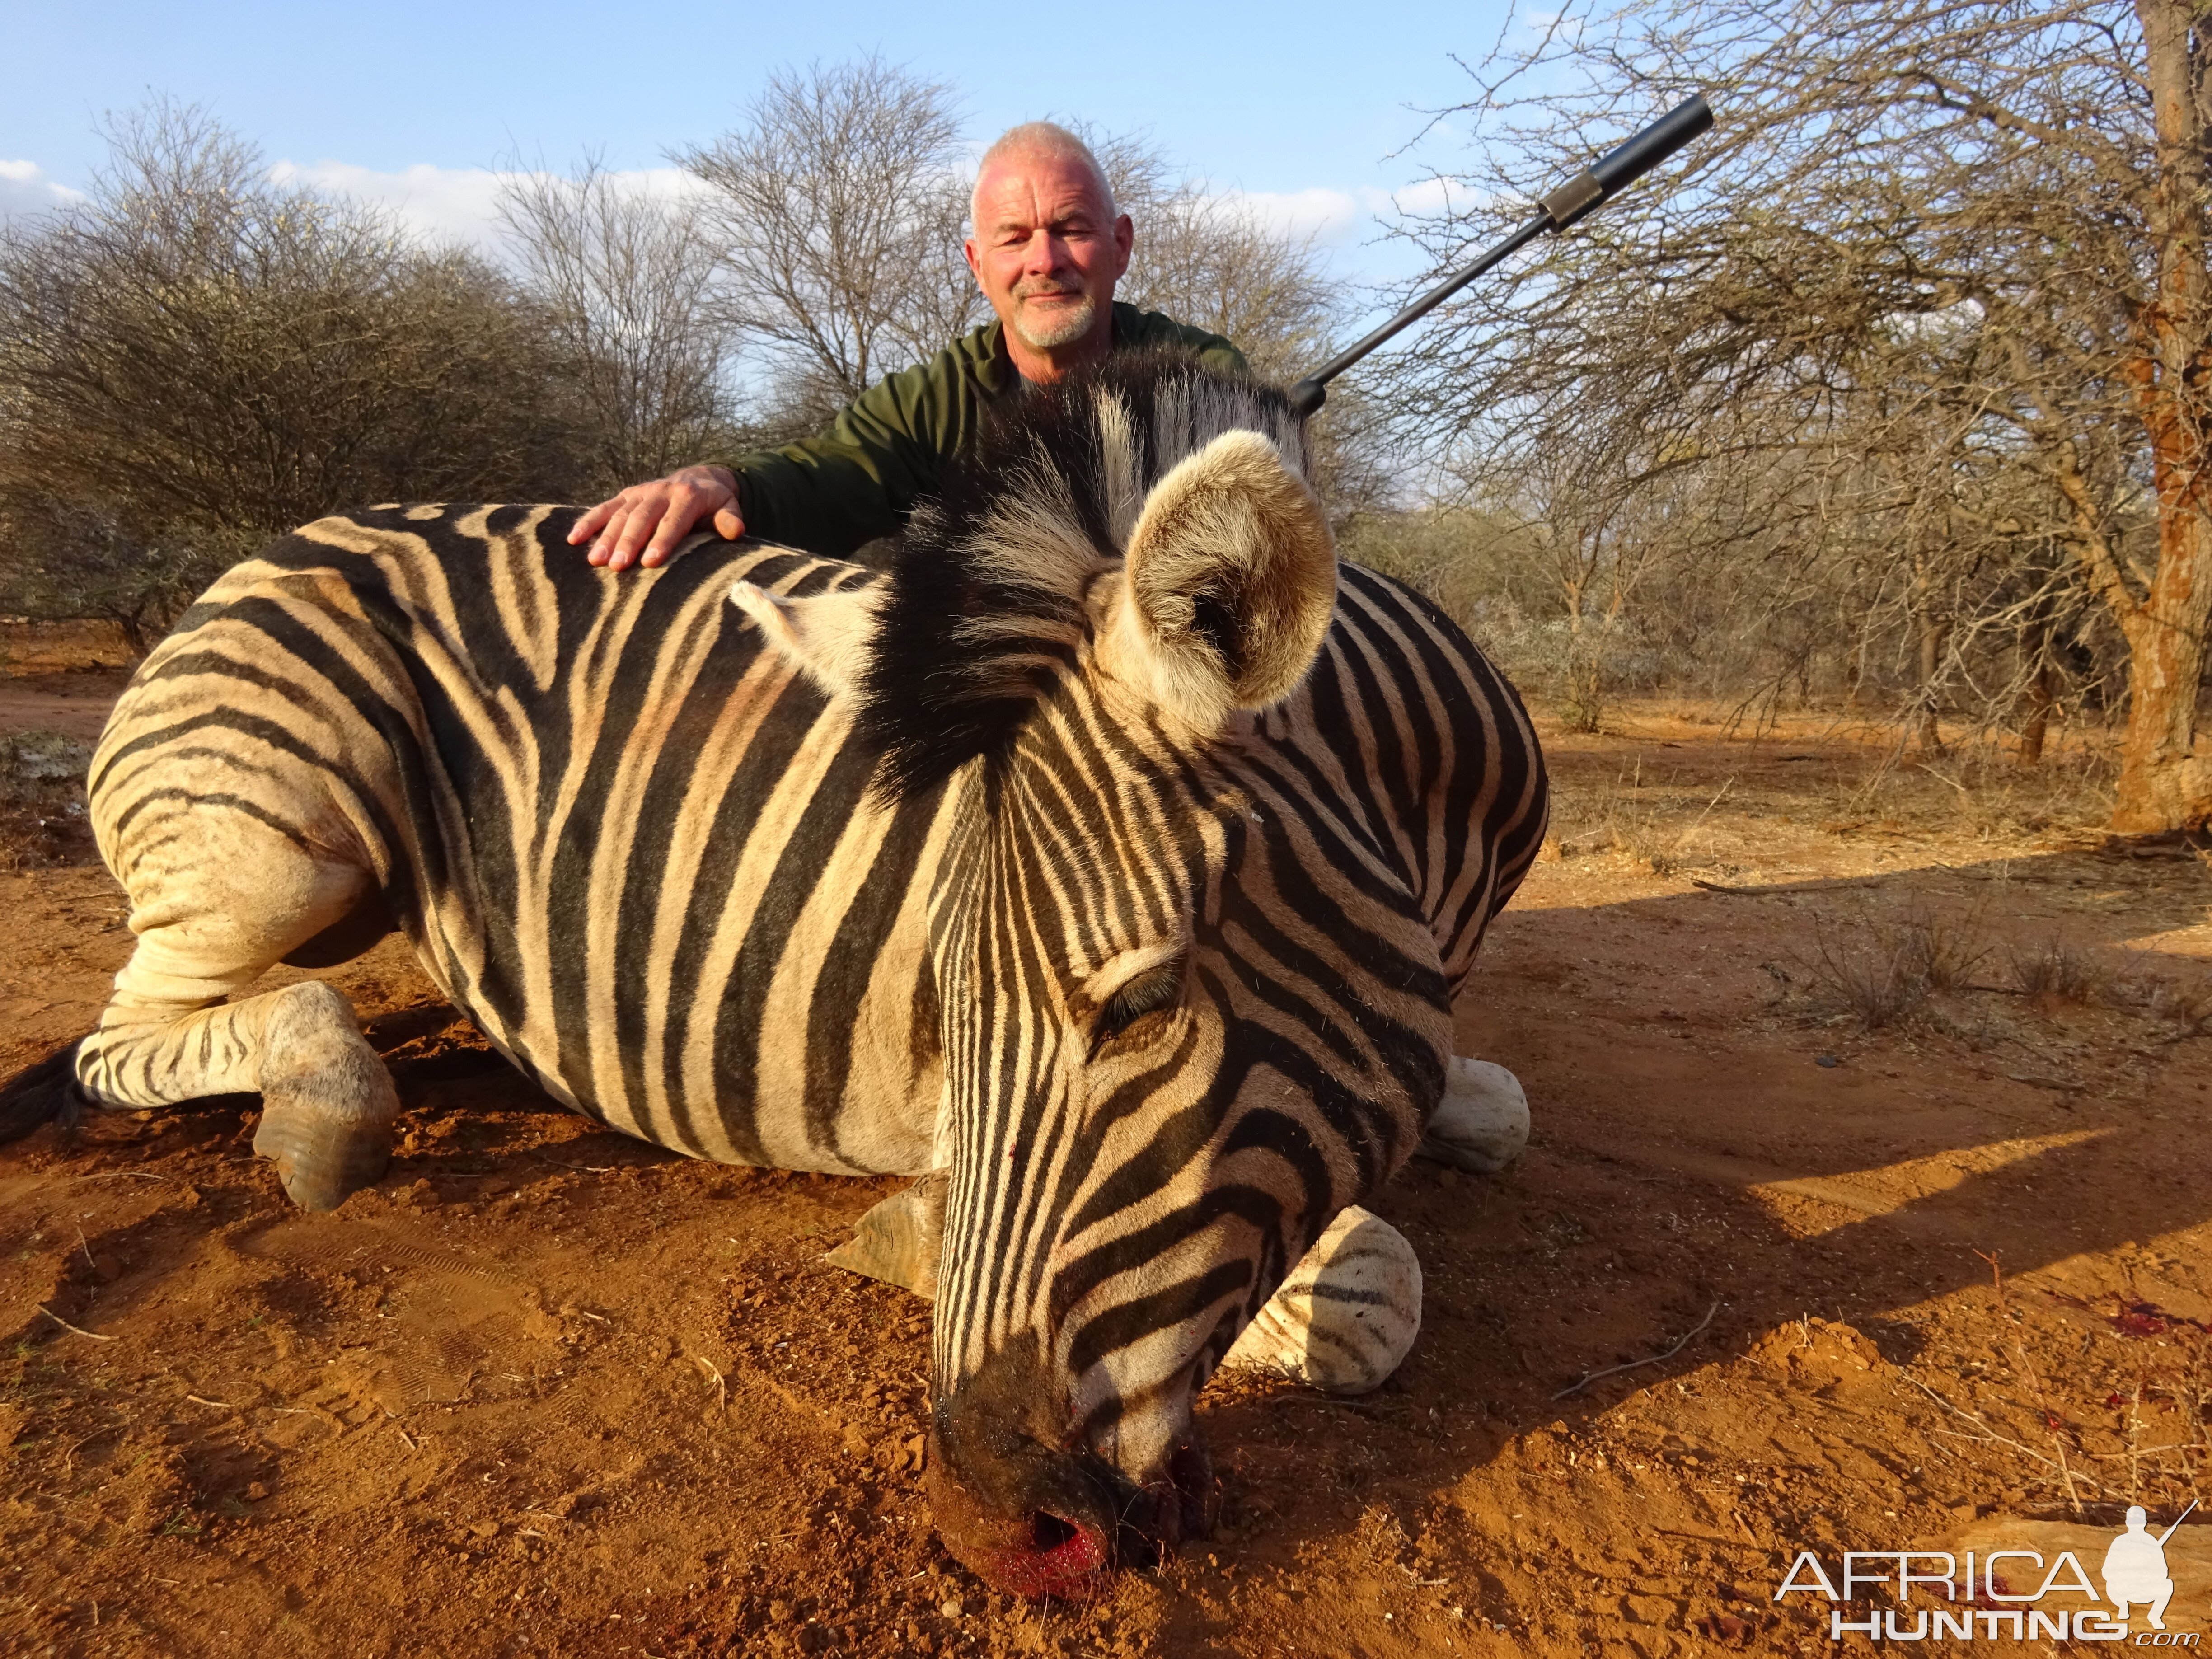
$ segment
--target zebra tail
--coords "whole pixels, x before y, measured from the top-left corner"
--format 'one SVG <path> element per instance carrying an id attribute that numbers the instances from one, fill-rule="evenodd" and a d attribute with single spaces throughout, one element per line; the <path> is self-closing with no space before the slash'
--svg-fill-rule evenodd
<path id="1" fill-rule="evenodd" d="M 76 1126 L 85 1098 L 76 1078 L 76 1060 L 84 1038 L 79 1038 L 21 1072 L 0 1086 L 0 1144 L 21 1139 L 50 1121 L 59 1121 L 65 1128 Z"/>

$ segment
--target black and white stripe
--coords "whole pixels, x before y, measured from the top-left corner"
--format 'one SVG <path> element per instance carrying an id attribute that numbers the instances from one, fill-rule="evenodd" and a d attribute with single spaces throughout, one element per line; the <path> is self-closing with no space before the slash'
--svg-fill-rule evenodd
<path id="1" fill-rule="evenodd" d="M 1276 393 L 1173 362 L 1124 361 L 1028 400 L 967 484 L 921 517 L 890 574 L 758 544 L 697 538 L 661 570 L 611 577 L 566 546 L 568 508 L 394 507 L 313 524 L 224 576 L 153 654 L 123 698 L 94 763 L 90 794 L 102 851 L 131 893 L 142 947 L 76 1071 L 95 1099 L 137 1106 L 249 1086 L 281 993 L 213 1008 L 281 957 L 343 954 L 389 919 L 447 994 L 549 1092 L 617 1129 L 704 1158 L 846 1173 L 951 1170 L 935 1358 L 940 1423 L 1017 1355 L 1044 1428 L 1139 1486 L 1155 1478 L 1188 1429 L 1189 1394 L 1312 1241 L 1406 1160 L 1444 1087 L 1453 997 L 1542 836 L 1544 777 L 1534 737 L 1512 690 L 1432 604 L 1334 555 L 1298 473 L 1300 433 Z"/>

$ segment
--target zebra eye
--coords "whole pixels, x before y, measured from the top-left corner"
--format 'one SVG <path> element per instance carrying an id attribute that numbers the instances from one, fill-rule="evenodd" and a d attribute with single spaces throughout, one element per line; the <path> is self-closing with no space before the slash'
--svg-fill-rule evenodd
<path id="1" fill-rule="evenodd" d="M 1146 970 L 1118 988 L 1108 1000 L 1095 1019 L 1092 1032 L 1092 1051 L 1123 1033 L 1147 1014 L 1172 1006 L 1179 1000 L 1182 981 L 1182 963 L 1178 958 Z"/>

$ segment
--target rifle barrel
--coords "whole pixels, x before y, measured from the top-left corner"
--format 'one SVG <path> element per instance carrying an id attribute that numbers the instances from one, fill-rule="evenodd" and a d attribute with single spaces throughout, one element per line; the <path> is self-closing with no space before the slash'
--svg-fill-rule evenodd
<path id="1" fill-rule="evenodd" d="M 1294 412 L 1304 417 L 1322 406 L 1328 382 L 1547 230 L 1562 232 L 1713 125 L 1713 112 L 1702 95 L 1693 95 L 1542 198 L 1538 212 L 1468 266 L 1429 290 L 1381 326 L 1291 387 L 1288 394 Z"/>
<path id="2" fill-rule="evenodd" d="M 2186 1517 L 2197 1505 L 2197 1501 L 2192 1498 L 2191 1503 L 2178 1516 L 2176 1520 L 2157 1540 L 2161 1547 Z"/>

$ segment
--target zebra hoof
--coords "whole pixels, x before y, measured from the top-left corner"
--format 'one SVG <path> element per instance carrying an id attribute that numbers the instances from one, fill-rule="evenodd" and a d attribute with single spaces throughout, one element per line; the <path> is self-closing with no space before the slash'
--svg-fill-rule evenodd
<path id="1" fill-rule="evenodd" d="M 264 1109 L 262 1123 L 253 1140 L 255 1152 L 276 1163 L 278 1177 L 290 1200 L 302 1210 L 319 1212 L 336 1208 L 354 1192 L 377 1182 L 389 1165 L 389 1121 L 373 1138 L 349 1131 L 273 1098 Z"/>
<path id="2" fill-rule="evenodd" d="M 255 1152 L 275 1162 L 287 1195 L 302 1210 L 325 1211 L 337 1207 L 352 1193 L 379 1180 L 387 1167 L 398 1103 L 389 1073 L 354 1026 L 352 1010 L 339 994 L 315 981 L 280 993 L 285 1000 L 270 1016 L 261 1078 L 264 1112 L 253 1141 Z"/>
<path id="3" fill-rule="evenodd" d="M 1410 1244 L 1396 1229 L 1362 1207 L 1343 1210 L 1224 1355 L 1223 1367 L 1264 1371 L 1330 1393 L 1358 1395 L 1379 1387 L 1401 1363 L 1419 1333 L 1422 1279 L 1419 1261 Z"/>
<path id="4" fill-rule="evenodd" d="M 924 1174 L 908 1188 L 874 1206 L 856 1222 L 854 1238 L 824 1257 L 831 1265 L 905 1289 L 927 1300 L 935 1300 L 947 1186 L 947 1171 L 937 1170 Z"/>
<path id="5" fill-rule="evenodd" d="M 1525 1093 L 1516 1078 L 1505 1068 L 1486 1061 L 1455 1056 L 1450 1060 L 1443 1097 L 1431 1119 L 1416 1155 L 1471 1171 L 1492 1174 L 1504 1170 L 1524 1151 L 1529 1136 L 1530 1116 Z"/>

